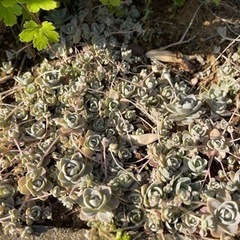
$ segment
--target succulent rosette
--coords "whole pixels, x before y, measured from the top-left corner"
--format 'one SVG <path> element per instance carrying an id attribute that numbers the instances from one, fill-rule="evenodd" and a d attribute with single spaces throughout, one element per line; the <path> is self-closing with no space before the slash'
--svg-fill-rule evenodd
<path id="1" fill-rule="evenodd" d="M 229 147 L 226 143 L 226 141 L 224 137 L 217 137 L 219 138 L 211 139 L 207 142 L 207 147 L 212 150 L 216 150 L 219 154 L 220 156 L 224 158 L 225 157 L 227 152 L 229 152 Z"/>
<path id="2" fill-rule="evenodd" d="M 207 207 L 213 218 L 215 225 L 215 229 L 211 230 L 211 234 L 215 237 L 219 237 L 221 234 L 226 233 L 233 236 L 236 235 L 239 230 L 240 216 L 239 208 L 237 203 L 236 202 L 231 200 L 231 198 L 230 194 L 226 191 L 220 191 L 219 195 L 218 193 L 216 197 L 217 198 L 208 198 L 207 201 Z"/>
<path id="3" fill-rule="evenodd" d="M 155 182 L 150 184 L 146 184 L 141 187 L 141 191 L 143 198 L 143 202 L 144 206 L 151 208 L 160 208 L 160 206 L 162 202 L 164 195 L 162 187 L 160 183 Z"/>
<path id="4" fill-rule="evenodd" d="M 15 193 L 15 188 L 11 185 L 13 184 L 11 184 L 6 181 L 4 183 L 4 181 L 0 183 L 0 205 L 3 202 L 12 203 L 14 202 L 13 197 Z"/>
<path id="5" fill-rule="evenodd" d="M 145 219 L 144 229 L 146 233 L 150 233 L 151 234 L 152 232 L 156 233 L 161 232 L 162 228 L 163 228 L 161 218 L 160 212 L 153 210 L 155 211 L 152 211 L 146 215 L 146 221 Z"/>
<path id="6" fill-rule="evenodd" d="M 25 216 L 25 220 L 27 224 L 28 225 L 32 225 L 33 223 L 33 222 L 41 220 L 43 215 L 43 211 L 41 207 L 36 205 L 32 206 L 30 206 L 26 209 Z"/>
<path id="7" fill-rule="evenodd" d="M 145 213 L 142 209 L 134 207 L 135 206 L 130 206 L 129 210 L 127 214 L 127 219 L 128 225 L 132 226 L 133 228 L 137 228 L 144 224 L 145 220 Z"/>
<path id="8" fill-rule="evenodd" d="M 189 159 L 187 163 L 189 168 L 192 175 L 195 176 L 203 175 L 206 171 L 205 169 L 207 165 L 207 160 L 202 158 L 198 155 L 197 155 L 193 156 L 193 157 Z"/>
<path id="9" fill-rule="evenodd" d="M 56 164 L 59 171 L 58 175 L 58 179 L 61 186 L 66 187 L 70 187 L 80 182 L 81 178 L 92 171 L 92 166 L 84 163 L 81 154 L 74 154 L 71 159 L 67 158 L 61 158 L 59 162 Z"/>
<path id="10" fill-rule="evenodd" d="M 191 179 L 187 177 L 181 177 L 177 182 L 175 188 L 176 197 L 175 198 L 176 203 L 180 204 L 183 203 L 183 204 L 190 205 L 191 204 L 192 194 Z"/>
<path id="11" fill-rule="evenodd" d="M 22 194 L 26 195 L 39 196 L 43 195 L 47 192 L 53 187 L 52 183 L 48 180 L 46 176 L 46 172 L 45 168 L 41 167 L 34 169 L 27 172 L 26 176 L 21 177 L 18 181 L 19 190 Z"/>
<path id="12" fill-rule="evenodd" d="M 112 179 L 109 183 L 109 187 L 110 186 L 114 189 L 118 189 L 120 188 L 124 190 L 129 190 L 133 188 L 134 188 L 135 184 L 136 184 L 134 176 L 131 172 L 123 171 L 124 170 L 119 170 L 116 177 Z"/>
<path id="13" fill-rule="evenodd" d="M 111 188 L 106 186 L 101 186 L 97 187 L 91 188 L 86 188 L 83 192 L 83 194 L 79 197 L 78 202 L 78 203 L 81 207 L 81 209 L 80 218 L 85 221 L 96 219 L 105 222 L 110 222 L 114 216 L 113 211 L 113 210 L 117 208 L 119 204 L 119 202 L 112 194 Z"/>
<path id="14" fill-rule="evenodd" d="M 166 105 L 166 109 L 171 113 L 169 117 L 175 121 L 191 120 L 189 121 L 192 122 L 192 120 L 200 117 L 204 112 L 201 108 L 202 104 L 203 104 L 202 101 L 197 99 L 195 95 L 192 94 L 190 95 L 185 96 L 181 94 L 179 94 L 172 102 Z"/>

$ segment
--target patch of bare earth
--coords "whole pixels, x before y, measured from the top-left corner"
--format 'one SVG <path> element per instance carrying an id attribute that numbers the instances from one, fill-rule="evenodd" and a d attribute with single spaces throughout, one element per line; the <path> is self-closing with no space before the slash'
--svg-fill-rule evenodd
<path id="1" fill-rule="evenodd" d="M 195 53 L 202 54 L 211 54 L 214 50 L 215 47 L 220 47 L 222 50 L 227 47 L 229 43 L 240 35 L 240 6 L 236 5 L 232 0 L 223 0 L 218 7 L 212 4 L 204 4 L 197 0 L 186 0 L 183 6 L 179 7 L 173 14 L 173 1 L 164 0 L 162 1 L 153 1 L 152 11 L 154 9 L 152 17 L 146 25 L 150 27 L 153 26 L 158 29 L 159 33 L 152 37 L 151 41 L 146 45 L 147 51 L 151 48 L 163 48 L 170 45 L 172 45 L 167 49 L 180 51 L 186 54 L 191 54 Z M 224 40 L 217 31 L 219 27 L 226 27 L 228 40 Z M 183 44 L 173 44 L 180 41 Z"/>

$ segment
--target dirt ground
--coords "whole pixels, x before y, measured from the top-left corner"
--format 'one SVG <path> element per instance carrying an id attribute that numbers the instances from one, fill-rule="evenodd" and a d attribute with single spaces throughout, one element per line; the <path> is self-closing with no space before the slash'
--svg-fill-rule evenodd
<path id="1" fill-rule="evenodd" d="M 171 44 L 177 43 L 183 36 L 186 31 L 186 35 L 182 41 L 186 41 L 192 39 L 191 41 L 173 46 L 168 48 L 170 50 L 182 51 L 185 54 L 212 54 L 215 47 L 220 47 L 219 51 L 223 50 L 231 41 L 223 39 L 216 30 L 220 27 L 226 27 L 227 30 L 226 37 L 234 39 L 240 34 L 240 5 L 235 4 L 233 0 L 223 0 L 218 7 L 212 4 L 201 4 L 201 2 L 197 0 L 186 0 L 183 6 L 179 7 L 175 11 L 171 0 L 164 0 L 162 1 L 152 1 L 154 5 L 151 8 L 155 10 L 146 25 L 152 28 L 155 27 L 155 35 L 149 37 L 149 41 L 146 41 L 146 50 L 153 48 L 162 48 Z"/>

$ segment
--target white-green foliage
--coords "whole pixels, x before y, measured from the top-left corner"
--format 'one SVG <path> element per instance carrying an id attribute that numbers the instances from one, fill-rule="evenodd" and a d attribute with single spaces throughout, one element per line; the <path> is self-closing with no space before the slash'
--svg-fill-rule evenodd
<path id="1" fill-rule="evenodd" d="M 142 232 L 151 236 L 166 233 L 214 237 L 237 236 L 239 229 L 239 180 L 238 161 L 240 152 L 238 143 L 239 135 L 239 125 L 233 120 L 238 116 L 239 98 L 239 71 L 234 67 L 228 67 L 233 62 L 239 64 L 239 55 L 235 54 L 231 61 L 223 63 L 218 70 L 219 82 L 203 92 L 197 90 L 181 77 L 173 73 L 165 67 L 153 65 L 144 65 L 139 57 L 133 56 L 126 44 L 134 36 L 137 18 L 131 18 L 130 12 L 137 9 L 129 7 L 121 17 L 117 18 L 110 14 L 105 6 L 99 6 L 91 26 L 81 14 L 79 18 L 75 16 L 61 27 L 63 40 L 67 45 L 64 58 L 61 64 L 46 59 L 32 72 L 27 72 L 15 77 L 15 85 L 10 102 L 6 103 L 9 91 L 1 93 L 0 118 L 0 152 L 1 156 L 0 207 L 0 219 L 5 233 L 28 235 L 32 232 L 31 226 L 36 223 L 42 224 L 53 215 L 51 211 L 51 199 L 53 198 L 69 209 L 73 209 L 80 212 L 80 218 L 90 225 L 98 221 L 116 226 Z M 74 50 L 75 44 L 80 44 L 80 39 L 92 42 L 78 51 Z M 10 67 L 4 67 L 6 74 Z M 116 32 L 121 35 L 115 37 Z"/>

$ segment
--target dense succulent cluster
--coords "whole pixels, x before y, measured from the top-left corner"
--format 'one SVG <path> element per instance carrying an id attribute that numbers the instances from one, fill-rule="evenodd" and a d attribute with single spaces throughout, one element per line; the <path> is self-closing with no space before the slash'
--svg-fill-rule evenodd
<path id="1" fill-rule="evenodd" d="M 113 224 L 119 228 L 130 229 L 134 232 L 142 232 L 151 237 L 168 232 L 174 234 L 183 234 L 190 238 L 196 236 L 203 237 L 222 238 L 238 235 L 240 219 L 239 207 L 239 197 L 240 173 L 238 161 L 240 154 L 238 117 L 239 113 L 239 70 L 230 62 L 240 63 L 240 57 L 237 53 L 221 65 L 217 73 L 219 81 L 208 89 L 197 89 L 183 78 L 173 73 L 166 67 L 154 62 L 150 65 L 144 65 L 139 57 L 133 56 L 127 45 L 134 33 L 142 31 L 137 20 L 139 14 L 135 7 L 128 7 L 119 18 L 112 18 L 105 6 L 99 6 L 93 24 L 88 24 L 88 9 L 81 8 L 81 15 L 69 16 L 63 8 L 53 12 L 48 16 L 59 27 L 63 37 L 61 48 L 65 43 L 67 47 L 57 52 L 66 59 L 61 63 L 45 60 L 32 72 L 27 72 L 15 77 L 14 90 L 1 93 L 0 120 L 0 168 L 1 172 L 0 191 L 0 219 L 5 234 L 20 234 L 23 238 L 33 233 L 33 223 L 42 223 L 52 218 L 51 199 L 55 199 L 67 208 L 79 211 L 81 220 L 91 225 L 99 221 L 108 224 Z M 72 46 L 81 45 L 82 41 L 91 42 L 77 53 Z M 12 101 L 5 103 L 10 93 Z M 70 60 L 66 58 L 72 50 Z"/>

